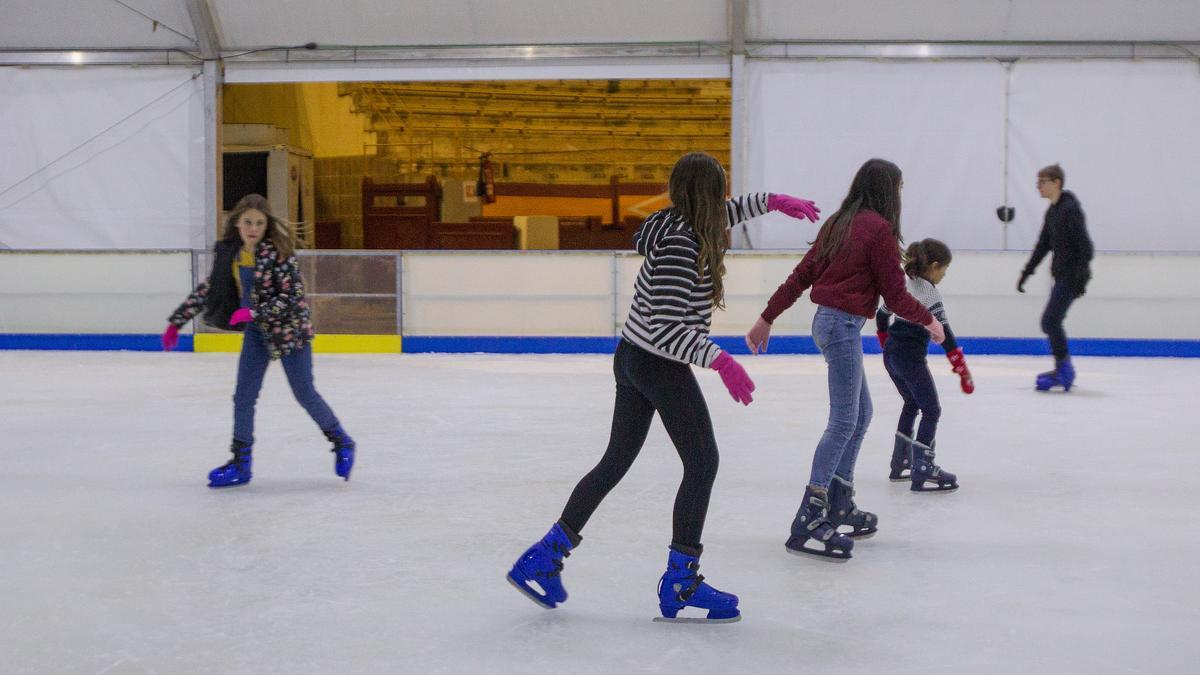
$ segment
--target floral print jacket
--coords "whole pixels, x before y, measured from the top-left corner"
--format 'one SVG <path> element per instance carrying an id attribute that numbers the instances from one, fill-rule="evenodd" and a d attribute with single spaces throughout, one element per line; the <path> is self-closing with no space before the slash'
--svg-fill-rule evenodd
<path id="1" fill-rule="evenodd" d="M 310 310 L 305 298 L 304 287 L 297 258 L 293 255 L 281 260 L 278 250 L 268 239 L 256 245 L 254 283 L 250 296 L 250 308 L 254 323 L 265 338 L 270 358 L 274 360 L 303 349 L 311 342 L 313 335 Z M 230 275 L 229 283 L 217 284 L 236 294 L 236 284 L 232 283 L 232 266 L 223 263 L 224 256 L 218 255 L 212 272 L 167 319 L 172 324 L 180 328 L 198 314 L 214 304 L 216 299 L 210 296 L 214 273 Z M 209 321 L 210 325 L 227 330 L 239 330 L 227 325 L 228 316 L 221 316 L 217 321 Z M 227 324 L 216 326 L 222 320 Z"/>

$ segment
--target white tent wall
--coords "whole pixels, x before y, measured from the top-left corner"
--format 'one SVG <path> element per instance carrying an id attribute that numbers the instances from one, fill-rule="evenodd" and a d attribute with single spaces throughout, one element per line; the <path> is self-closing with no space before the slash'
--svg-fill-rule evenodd
<path id="1" fill-rule="evenodd" d="M 1038 197 L 1034 183 L 1038 168 L 1059 161 L 1084 204 L 1092 235 L 1099 249 L 1137 251 L 1200 251 L 1200 193 L 1195 188 L 1194 159 L 1200 152 L 1196 111 L 1200 109 L 1200 72 L 1192 62 L 1152 61 L 1018 62 L 1013 66 L 1009 118 L 1008 203 L 1015 206 L 1017 217 L 1007 232 L 994 213 L 1005 199 L 1005 67 L 997 62 L 772 61 L 751 59 L 747 65 L 747 187 L 796 193 L 818 200 L 827 215 L 838 206 L 860 162 L 876 156 L 896 161 L 905 172 L 903 227 L 908 238 L 934 236 L 959 249 L 1029 249 L 1035 242 L 1047 204 Z M 781 217 L 771 216 L 750 227 L 750 240 L 756 248 L 804 247 L 815 232 Z"/>
<path id="2" fill-rule="evenodd" d="M 856 61 L 796 62 L 750 60 L 747 65 L 747 117 L 746 188 L 798 194 L 817 201 L 827 217 L 838 207 L 857 168 L 868 158 L 880 157 L 897 162 L 905 173 L 903 226 L 909 236 L 937 236 L 956 248 L 1000 249 L 1001 227 L 993 212 L 1002 200 L 1004 67 L 994 62 L 913 63 Z M 817 228 L 774 214 L 749 225 L 750 242 L 756 248 L 806 248 Z"/>
<path id="3" fill-rule="evenodd" d="M 93 67 L 85 68 L 0 68 L 0 120 L 0 156 L 0 246 L 17 249 L 108 249 L 201 248 L 205 247 L 204 198 L 204 121 L 201 82 L 195 68 L 149 67 Z"/>
<path id="4" fill-rule="evenodd" d="M 1196 168 L 1200 150 L 1200 70 L 1195 62 L 1155 61 L 1136 62 L 1093 61 L 1085 62 L 1018 62 L 1013 69 L 1010 106 L 1011 126 L 1009 192 L 1017 214 L 1010 231 L 1010 247 L 1029 248 L 1035 244 L 1047 203 L 1035 192 L 1035 175 L 1039 168 L 1058 161 L 1066 171 L 1066 188 L 1075 191 L 1082 201 L 1096 248 L 1107 250 L 1146 251 L 1200 251 L 1200 172 Z"/>

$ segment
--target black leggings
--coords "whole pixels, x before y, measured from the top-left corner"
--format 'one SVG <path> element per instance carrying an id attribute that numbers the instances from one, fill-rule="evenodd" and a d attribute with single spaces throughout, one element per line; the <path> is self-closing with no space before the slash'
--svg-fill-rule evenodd
<path id="1" fill-rule="evenodd" d="M 675 500 L 673 520 L 673 545 L 701 549 L 700 540 L 719 460 L 718 451 L 707 406 L 690 365 L 669 360 L 622 340 L 614 356 L 614 373 L 616 381 L 616 399 L 609 444 L 599 463 L 578 483 L 564 509 L 561 520 L 576 533 L 580 532 L 601 502 L 625 475 L 642 448 L 656 410 L 684 465 L 684 475 Z"/>

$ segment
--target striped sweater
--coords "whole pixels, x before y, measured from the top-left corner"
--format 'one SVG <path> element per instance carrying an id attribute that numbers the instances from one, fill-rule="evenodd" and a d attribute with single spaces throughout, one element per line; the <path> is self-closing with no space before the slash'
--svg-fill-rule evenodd
<path id="1" fill-rule="evenodd" d="M 946 337 L 941 346 L 947 354 L 954 351 L 958 345 L 947 318 L 941 294 L 933 283 L 921 277 L 906 277 L 906 286 L 907 292 L 928 309 L 935 319 L 941 323 Z M 925 327 L 898 317 L 892 322 L 893 312 L 883 302 L 877 310 L 876 319 L 878 332 L 888 332 L 891 337 L 916 340 L 927 346 L 931 336 Z"/>
<path id="2" fill-rule="evenodd" d="M 635 250 L 646 257 L 636 280 L 631 308 L 621 336 L 637 346 L 675 361 L 709 367 L 721 350 L 709 337 L 713 309 L 711 272 L 707 267 L 699 268 L 699 241 L 691 226 L 680 214 L 669 208 L 651 214 L 641 225 L 634 237 Z M 748 194 L 725 202 L 729 227 L 767 212 L 768 192 Z"/>

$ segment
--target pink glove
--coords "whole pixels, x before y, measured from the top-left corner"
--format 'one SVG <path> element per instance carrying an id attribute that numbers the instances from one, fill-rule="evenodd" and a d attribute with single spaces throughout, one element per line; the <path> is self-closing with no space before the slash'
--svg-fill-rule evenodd
<path id="1" fill-rule="evenodd" d="M 241 323 L 250 322 L 253 320 L 252 314 L 248 308 L 240 308 L 233 313 L 229 322 L 230 327 Z"/>
<path id="2" fill-rule="evenodd" d="M 747 405 L 753 400 L 750 394 L 754 391 L 755 386 L 743 367 L 726 352 L 722 351 L 718 357 L 712 362 L 711 367 L 718 372 L 734 400 Z"/>
<path id="3" fill-rule="evenodd" d="M 798 219 L 806 219 L 816 222 L 819 218 L 820 211 L 814 202 L 782 194 L 771 193 L 768 198 L 767 207 L 769 211 L 777 211 Z"/>
<path id="4" fill-rule="evenodd" d="M 179 329 L 173 324 L 169 324 L 167 328 L 163 333 L 161 338 L 164 351 L 171 351 L 177 346 L 179 338 Z"/>
<path id="5" fill-rule="evenodd" d="M 771 324 L 760 316 L 752 328 L 745 337 L 746 344 L 752 354 L 765 353 L 769 342 L 771 328 Z"/>
<path id="6" fill-rule="evenodd" d="M 935 317 L 931 322 L 922 326 L 929 331 L 932 340 L 937 344 L 942 344 L 945 339 L 945 335 L 943 327 L 939 321 Z"/>

